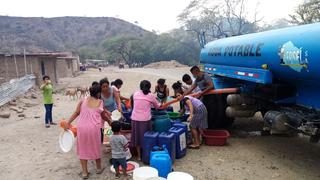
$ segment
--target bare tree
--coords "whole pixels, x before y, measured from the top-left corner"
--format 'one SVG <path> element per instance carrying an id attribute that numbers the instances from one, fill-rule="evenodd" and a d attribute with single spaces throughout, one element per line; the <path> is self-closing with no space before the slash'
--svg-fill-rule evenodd
<path id="1" fill-rule="evenodd" d="M 258 19 L 258 10 L 259 0 L 256 6 L 253 20 L 248 19 L 248 12 L 245 6 L 247 0 L 222 0 L 214 4 L 210 4 L 208 0 L 195 0 L 190 3 L 178 17 L 178 19 L 183 25 L 187 31 L 191 31 L 195 33 L 199 43 L 202 45 L 204 39 L 211 40 L 222 38 L 229 36 L 239 35 L 254 32 L 257 30 L 257 23 L 262 20 L 262 18 Z M 196 16 L 192 14 L 195 12 Z"/>
<path id="2" fill-rule="evenodd" d="M 289 15 L 291 19 L 288 21 L 291 22 L 293 24 L 308 24 L 320 21 L 320 0 L 307 0 L 302 4 L 298 6 L 294 14 L 290 15 Z"/>

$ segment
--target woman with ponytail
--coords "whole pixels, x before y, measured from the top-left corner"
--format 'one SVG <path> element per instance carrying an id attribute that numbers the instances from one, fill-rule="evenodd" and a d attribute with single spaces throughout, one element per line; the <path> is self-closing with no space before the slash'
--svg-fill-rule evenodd
<path id="1" fill-rule="evenodd" d="M 155 95 L 152 94 L 150 90 L 151 88 L 151 84 L 148 80 L 144 80 L 140 82 L 140 91 L 135 92 L 133 95 L 133 100 L 134 104 L 131 119 L 132 119 L 131 123 L 132 129 L 131 140 L 130 144 L 131 146 L 136 148 L 137 152 L 137 160 L 141 161 L 141 146 L 143 145 L 144 133 L 151 130 L 151 109 L 152 107 L 158 109 L 159 105 Z"/>

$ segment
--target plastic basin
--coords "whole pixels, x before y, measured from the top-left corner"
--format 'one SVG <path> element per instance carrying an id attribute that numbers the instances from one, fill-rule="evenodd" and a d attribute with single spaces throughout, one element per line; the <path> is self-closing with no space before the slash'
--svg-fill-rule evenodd
<path id="1" fill-rule="evenodd" d="M 227 142 L 227 138 L 231 135 L 230 134 L 227 130 L 204 130 L 203 135 L 205 142 L 206 145 L 213 146 L 221 146 L 226 145 Z"/>
<path id="2" fill-rule="evenodd" d="M 180 113 L 176 112 L 168 112 L 169 118 L 172 119 L 179 119 L 180 117 Z"/>

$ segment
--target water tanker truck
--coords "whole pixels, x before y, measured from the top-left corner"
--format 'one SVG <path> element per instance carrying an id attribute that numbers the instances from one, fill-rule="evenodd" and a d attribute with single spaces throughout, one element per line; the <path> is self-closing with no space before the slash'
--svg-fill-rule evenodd
<path id="1" fill-rule="evenodd" d="M 260 111 L 264 119 L 264 131 L 274 133 L 272 134 L 295 132 L 303 133 L 310 136 L 310 142 L 318 142 L 320 138 L 320 30 L 320 23 L 292 27 L 256 33 L 226 38 L 213 41 L 208 43 L 202 48 L 200 58 L 201 68 L 211 75 L 215 89 L 221 89 L 222 93 L 213 95 L 210 111 L 214 111 L 216 115 L 214 118 L 209 120 L 212 126 L 226 126 L 232 124 L 233 120 L 238 117 L 252 117 L 256 112 Z M 223 93 L 225 88 L 238 88 L 237 93 Z"/>

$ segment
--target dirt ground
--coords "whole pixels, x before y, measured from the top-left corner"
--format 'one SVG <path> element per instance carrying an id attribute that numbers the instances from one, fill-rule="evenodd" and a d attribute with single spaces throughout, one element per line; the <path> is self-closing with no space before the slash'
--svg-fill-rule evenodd
<path id="1" fill-rule="evenodd" d="M 299 136 L 293 137 L 257 136 L 250 132 L 259 130 L 263 124 L 258 115 L 254 118 L 237 120 L 231 130 L 232 137 L 228 141 L 228 145 L 223 147 L 203 146 L 198 150 L 188 150 L 186 156 L 182 159 L 174 161 L 174 171 L 181 171 L 189 173 L 197 180 L 245 180 L 268 179 L 283 180 L 320 179 L 320 144 L 310 144 L 307 138 Z M 23 179 L 47 179 L 51 180 L 74 179 L 80 179 L 78 173 L 82 171 L 74 149 L 68 153 L 63 153 L 59 147 L 58 140 L 61 129 L 57 126 L 51 126 L 48 130 L 44 126 L 44 108 L 41 102 L 41 96 L 37 90 L 38 99 L 26 99 L 36 106 L 24 108 L 25 118 L 18 117 L 16 112 L 11 112 L 11 117 L 7 119 L 0 118 L 0 180 Z M 186 72 L 188 72 L 188 68 L 168 69 L 126 69 L 122 70 L 107 68 L 100 72 L 93 70 L 88 71 L 75 78 L 63 79 L 56 89 L 60 89 L 54 96 L 55 102 L 53 112 L 54 121 L 58 122 L 62 118 L 68 118 L 74 110 L 78 100 L 71 100 L 64 95 L 63 88 L 84 85 L 90 85 L 92 81 L 107 77 L 111 80 L 121 78 L 124 82 L 121 92 L 124 96 L 128 96 L 138 89 L 140 80 L 147 79 L 154 84 L 159 77 L 165 77 L 169 86 Z M 111 154 L 103 154 L 103 165 L 108 168 L 99 176 L 94 173 L 94 163 L 90 162 L 89 167 L 91 174 L 90 179 L 114 179 L 114 175 L 110 171 L 108 161 Z"/>

